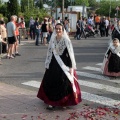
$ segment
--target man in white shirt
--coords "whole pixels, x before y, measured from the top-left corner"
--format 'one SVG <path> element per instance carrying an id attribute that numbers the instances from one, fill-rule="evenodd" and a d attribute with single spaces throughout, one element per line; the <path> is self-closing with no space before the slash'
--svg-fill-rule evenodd
<path id="1" fill-rule="evenodd" d="M 107 18 L 105 18 L 105 24 L 106 28 L 105 29 L 106 33 L 106 37 L 108 37 L 109 26 L 109 22 Z"/>
<path id="2" fill-rule="evenodd" d="M 59 23 L 61 23 L 60 18 L 59 16 L 57 20 L 56 19 L 56 24 Z"/>

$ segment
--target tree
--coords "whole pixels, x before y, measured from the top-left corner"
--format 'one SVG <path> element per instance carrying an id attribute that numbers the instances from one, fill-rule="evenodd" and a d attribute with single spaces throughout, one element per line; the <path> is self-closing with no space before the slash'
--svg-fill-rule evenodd
<path id="1" fill-rule="evenodd" d="M 27 9 L 33 9 L 34 7 L 34 0 L 21 0 L 21 12 L 23 12 Z"/>
<path id="2" fill-rule="evenodd" d="M 0 13 L 4 14 L 3 15 L 3 16 L 7 16 L 8 12 L 7 11 L 7 4 L 5 3 L 6 4 L 2 4 L 0 7 Z"/>
<path id="3" fill-rule="evenodd" d="M 89 4 L 88 0 L 75 0 L 75 5 L 82 5 L 89 6 Z"/>
<path id="4" fill-rule="evenodd" d="M 98 8 L 99 4 L 100 3 L 95 0 L 88 0 L 89 6 L 90 7 L 94 8 L 94 9 Z"/>
<path id="5" fill-rule="evenodd" d="M 3 2 L 1 1 L 3 0 L 0 0 L 0 4 L 1 6 Z"/>
<path id="6" fill-rule="evenodd" d="M 18 15 L 19 9 L 19 5 L 18 0 L 10 0 L 7 2 L 7 6 L 8 16 L 9 17 L 12 15 Z"/>
<path id="7" fill-rule="evenodd" d="M 111 5 L 110 2 L 110 0 L 108 1 L 103 0 L 100 2 L 100 6 L 99 9 L 95 12 L 98 14 L 106 16 L 109 16 L 109 12 L 111 17 L 115 17 L 115 13 L 118 12 L 116 10 L 116 6 L 120 6 L 120 0 L 116 1 L 111 1 Z M 111 12 L 110 9 L 110 5 L 111 7 Z"/>
<path id="8" fill-rule="evenodd" d="M 36 2 L 36 6 L 40 8 L 41 10 L 43 7 L 43 0 L 39 0 Z"/>

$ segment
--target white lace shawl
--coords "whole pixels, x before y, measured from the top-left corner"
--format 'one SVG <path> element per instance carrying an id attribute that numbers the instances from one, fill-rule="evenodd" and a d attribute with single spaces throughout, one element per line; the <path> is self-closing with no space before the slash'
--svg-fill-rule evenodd
<path id="1" fill-rule="evenodd" d="M 112 45 L 114 44 L 110 45 L 106 53 L 106 57 L 107 55 L 107 53 L 110 49 L 111 51 L 111 52 L 119 56 L 120 58 L 120 45 L 117 47 L 116 47 Z"/>
<path id="2" fill-rule="evenodd" d="M 76 69 L 76 64 L 74 54 L 73 47 L 71 41 L 68 36 L 65 30 L 64 29 L 64 33 L 60 41 L 57 43 L 55 31 L 54 32 L 52 35 L 48 48 L 47 55 L 45 63 L 45 68 L 49 69 L 49 65 L 51 61 L 53 53 L 52 54 L 53 51 L 52 44 L 55 44 L 55 48 L 57 53 L 60 55 L 62 55 L 66 47 L 67 47 L 68 52 L 72 63 L 72 68 L 75 69 Z"/>

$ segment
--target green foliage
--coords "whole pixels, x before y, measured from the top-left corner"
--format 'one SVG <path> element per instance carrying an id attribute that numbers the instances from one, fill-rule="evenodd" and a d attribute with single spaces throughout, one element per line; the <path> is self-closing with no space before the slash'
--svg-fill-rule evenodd
<path id="1" fill-rule="evenodd" d="M 21 12 L 25 12 L 26 9 L 33 9 L 34 7 L 34 0 L 21 0 Z"/>
<path id="2" fill-rule="evenodd" d="M 0 14 L 0 18 L 3 18 L 3 16 L 4 15 Z"/>
<path id="3" fill-rule="evenodd" d="M 3 14 L 0 14 L 0 18 L 3 18 L 6 23 L 8 22 L 8 21 L 7 17 L 4 17 Z"/>
<path id="4" fill-rule="evenodd" d="M 0 13 L 4 15 L 2 16 L 7 16 L 8 12 L 7 11 L 7 4 L 1 4 L 0 7 Z"/>
<path id="5" fill-rule="evenodd" d="M 111 1 L 111 5 L 110 2 L 110 0 L 108 1 L 103 0 L 100 2 L 100 6 L 99 9 L 95 12 L 98 14 L 106 16 L 109 16 L 109 12 L 111 17 L 115 17 L 115 13 L 118 12 L 116 10 L 116 6 L 120 6 L 120 0 L 116 1 Z M 111 12 L 110 9 L 110 5 L 111 7 Z"/>
<path id="6" fill-rule="evenodd" d="M 41 10 L 43 7 L 43 0 L 38 0 L 38 3 L 37 1 L 36 6 L 40 8 Z"/>
<path id="7" fill-rule="evenodd" d="M 75 5 L 82 5 L 89 6 L 89 4 L 88 0 L 75 0 Z"/>
<path id="8" fill-rule="evenodd" d="M 30 17 L 33 17 L 35 19 L 37 16 L 39 18 L 40 22 L 42 21 L 44 17 L 50 17 L 47 12 L 47 11 L 43 9 L 39 9 L 33 8 L 31 11 L 27 9 L 26 9 L 24 13 L 19 13 L 20 16 L 24 16 L 26 24 L 26 27 L 28 27 L 29 23 Z"/>
<path id="9" fill-rule="evenodd" d="M 19 9 L 19 5 L 18 0 L 10 0 L 7 2 L 7 6 L 8 16 L 14 15 L 18 15 Z"/>
<path id="10" fill-rule="evenodd" d="M 93 7 L 91 8 L 95 9 L 99 6 L 99 2 L 98 2 L 95 0 L 88 0 L 89 4 L 89 7 Z"/>

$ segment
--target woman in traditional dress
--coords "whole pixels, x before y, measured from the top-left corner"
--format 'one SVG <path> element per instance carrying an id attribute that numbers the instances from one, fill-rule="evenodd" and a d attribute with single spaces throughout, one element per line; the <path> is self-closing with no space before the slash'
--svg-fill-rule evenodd
<path id="1" fill-rule="evenodd" d="M 116 26 L 114 26 L 114 28 L 112 32 L 112 39 L 117 38 L 120 40 L 120 20 L 118 20 Z"/>
<path id="2" fill-rule="evenodd" d="M 104 61 L 102 66 L 103 74 L 109 76 L 115 77 L 115 78 L 119 76 L 120 76 L 120 43 L 118 38 L 114 38 L 113 41 L 113 42 L 108 49 L 105 55 Z"/>
<path id="3" fill-rule="evenodd" d="M 38 92 L 37 97 L 44 101 L 47 105 L 48 103 L 47 109 L 52 109 L 56 106 L 63 106 L 61 107 L 76 105 L 81 102 L 81 93 L 79 85 L 77 81 L 77 76 L 75 71 L 76 67 L 76 64 L 74 56 L 73 48 L 70 40 L 62 24 L 61 23 L 57 23 L 55 27 L 55 30 L 52 35 L 49 45 L 46 59 L 45 64 L 46 71 L 45 72 L 40 88 Z"/>

